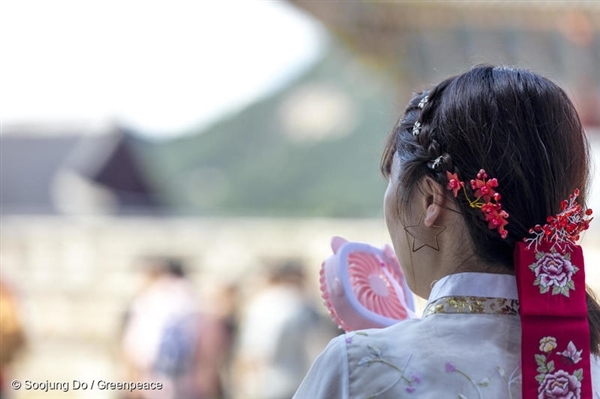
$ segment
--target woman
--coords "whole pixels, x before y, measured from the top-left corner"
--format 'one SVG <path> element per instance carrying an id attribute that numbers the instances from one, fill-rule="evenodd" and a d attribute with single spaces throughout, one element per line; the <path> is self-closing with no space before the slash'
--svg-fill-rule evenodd
<path id="1" fill-rule="evenodd" d="M 600 307 L 588 293 L 586 297 L 581 249 L 574 243 L 588 226 L 590 211 L 585 210 L 585 195 L 589 178 L 588 145 L 576 111 L 564 92 L 549 80 L 525 70 L 504 67 L 478 66 L 463 74 L 443 81 L 430 91 L 415 95 L 388 141 L 382 160 L 382 171 L 389 181 L 384 201 L 386 222 L 395 250 L 412 292 L 428 300 L 422 319 L 405 321 L 385 329 L 354 332 L 334 339 L 315 362 L 296 394 L 297 399 L 328 398 L 600 398 Z"/>

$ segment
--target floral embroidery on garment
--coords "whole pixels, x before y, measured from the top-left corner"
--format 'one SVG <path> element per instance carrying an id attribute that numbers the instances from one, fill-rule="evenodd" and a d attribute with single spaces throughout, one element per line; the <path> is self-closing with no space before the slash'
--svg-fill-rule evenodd
<path id="1" fill-rule="evenodd" d="M 362 331 L 357 331 L 355 332 L 347 333 L 345 337 L 345 343 L 349 345 L 350 344 L 353 342 L 353 339 L 355 335 L 368 336 L 368 334 Z"/>
<path id="2" fill-rule="evenodd" d="M 445 369 L 446 373 L 457 373 L 465 377 L 475 388 L 477 392 L 480 399 L 483 399 L 480 387 L 487 387 L 490 382 L 490 378 L 488 377 L 483 378 L 481 381 L 477 382 L 469 375 L 465 372 L 454 365 L 454 363 L 447 361 L 445 364 Z M 467 396 L 459 392 L 458 399 L 467 399 Z"/>
<path id="3" fill-rule="evenodd" d="M 537 370 L 540 374 L 535 377 L 539 384 L 538 391 L 538 399 L 579 399 L 581 394 L 581 382 L 583 378 L 583 369 L 575 370 L 572 375 L 563 370 L 556 370 L 554 361 L 549 359 L 553 351 L 558 346 L 555 337 L 543 337 L 540 341 L 540 345 L 539 350 L 547 354 L 536 354 L 535 359 L 538 367 Z M 569 360 L 574 364 L 581 360 L 581 351 L 578 351 L 572 341 L 570 341 L 565 351 L 555 353 Z"/>
<path id="4" fill-rule="evenodd" d="M 373 345 L 367 345 L 369 355 L 360 359 L 357 366 L 368 366 L 374 363 L 380 363 L 388 366 L 400 373 L 398 377 L 388 386 L 376 393 L 369 395 L 366 399 L 373 399 L 391 389 L 399 382 L 402 380 L 408 385 L 405 389 L 410 394 L 416 390 L 416 385 L 421 384 L 421 377 L 417 374 L 413 374 L 409 379 L 404 375 L 413 355 L 409 355 L 403 367 L 400 367 L 393 363 L 383 358 L 382 351 L 377 347 Z M 368 336 L 365 332 L 357 332 L 358 335 Z"/>
<path id="5" fill-rule="evenodd" d="M 512 390 L 512 385 L 516 383 L 521 387 L 522 379 L 522 374 L 519 372 L 521 367 L 520 366 L 520 361 L 519 364 L 512 372 L 508 377 L 505 371 L 501 366 L 497 366 L 497 370 L 502 378 L 506 384 L 509 399 L 513 399 Z"/>
<path id="6" fill-rule="evenodd" d="M 414 354 L 407 353 L 403 355 L 386 356 L 386 349 L 375 342 L 367 332 L 362 331 L 348 332 L 344 339 L 347 345 L 351 345 L 349 359 L 351 368 L 356 367 L 360 374 L 369 374 L 386 375 L 385 379 L 378 380 L 370 392 L 359 395 L 361 398 L 376 399 L 383 397 L 391 397 L 391 392 L 400 397 L 413 397 L 421 397 L 428 389 L 428 385 L 435 381 L 439 381 L 440 374 L 446 374 L 445 379 L 455 380 L 456 385 L 452 383 L 443 387 L 448 395 L 442 397 L 465 399 L 479 399 L 495 397 L 502 397 L 508 399 L 514 399 L 520 396 L 522 379 L 520 362 L 516 363 L 513 372 L 510 367 L 505 373 L 506 365 L 490 365 L 473 371 L 460 359 L 448 359 L 439 363 L 424 373 L 418 372 L 418 361 Z M 431 372 L 439 375 L 433 380 L 427 378 Z M 549 344 L 548 348 L 552 347 L 551 340 L 546 340 L 544 344 Z M 366 387 L 361 383 L 359 388 L 363 393 Z M 567 353 L 571 354 L 573 348 L 567 348 Z M 463 387 L 455 390 L 451 386 Z"/>
<path id="7" fill-rule="evenodd" d="M 420 375 L 414 374 L 409 379 L 404 375 L 412 356 L 410 354 L 403 367 L 399 367 L 393 363 L 383 358 L 381 350 L 373 345 L 369 345 L 367 346 L 370 356 L 365 356 L 358 362 L 358 366 L 368 366 L 374 363 L 381 363 L 390 367 L 401 374 L 389 385 L 375 394 L 371 394 L 366 398 L 373 399 L 391 389 L 399 382 L 402 380 L 408 385 L 405 390 L 409 393 L 413 393 L 416 389 L 415 385 L 421 383 Z"/>
<path id="8" fill-rule="evenodd" d="M 552 288 L 552 295 L 561 294 L 569 298 L 569 290 L 575 290 L 575 286 L 572 280 L 572 276 L 580 270 L 575 265 L 570 262 L 571 258 L 570 253 L 563 255 L 554 251 L 550 252 L 536 252 L 536 262 L 528 266 L 535 274 L 536 278 L 533 284 L 539 286 L 541 295 L 547 292 Z"/>

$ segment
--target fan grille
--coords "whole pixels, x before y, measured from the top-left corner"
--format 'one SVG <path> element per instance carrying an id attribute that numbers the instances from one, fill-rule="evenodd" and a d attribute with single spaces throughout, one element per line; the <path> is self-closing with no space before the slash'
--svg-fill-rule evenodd
<path id="1" fill-rule="evenodd" d="M 348 269 L 352 288 L 359 302 L 368 309 L 378 314 L 395 319 L 405 319 L 408 315 L 398 296 L 406 297 L 403 291 L 396 293 L 396 288 L 389 279 L 388 275 L 392 276 L 396 282 L 400 282 L 400 277 L 396 271 L 377 258 L 376 256 L 359 252 L 351 252 L 348 257 Z M 383 272 L 385 267 L 388 273 Z"/>

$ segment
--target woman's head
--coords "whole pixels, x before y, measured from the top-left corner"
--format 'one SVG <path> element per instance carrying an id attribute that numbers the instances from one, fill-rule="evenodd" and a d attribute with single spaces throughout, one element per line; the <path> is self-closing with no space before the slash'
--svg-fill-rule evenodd
<path id="1" fill-rule="evenodd" d="M 561 201 L 567 198 L 577 188 L 581 190 L 580 202 L 584 202 L 588 178 L 588 144 L 576 111 L 564 91 L 551 81 L 532 72 L 515 68 L 484 66 L 478 66 L 463 74 L 445 80 L 428 92 L 415 95 L 389 138 L 382 160 L 382 173 L 397 180 L 391 182 L 390 187 L 397 187 L 397 196 L 386 197 L 395 199 L 398 212 L 387 217 L 398 217 L 400 223 L 406 226 L 406 221 L 416 217 L 407 214 L 413 201 L 421 195 L 423 184 L 431 185 L 434 181 L 444 189 L 448 181 L 446 172 L 457 173 L 461 180 L 468 182 L 482 169 L 498 180 L 502 206 L 509 214 L 508 235 L 505 240 L 484 221 L 480 210 L 470 207 L 465 196 L 460 194 L 455 198 L 446 189 L 444 201 L 448 208 L 458 212 L 463 222 L 465 239 L 473 256 L 480 262 L 504 265 L 511 269 L 514 243 L 522 240 L 533 225 L 546 223 L 546 218 L 559 212 Z M 395 163 L 398 171 L 392 174 Z"/>

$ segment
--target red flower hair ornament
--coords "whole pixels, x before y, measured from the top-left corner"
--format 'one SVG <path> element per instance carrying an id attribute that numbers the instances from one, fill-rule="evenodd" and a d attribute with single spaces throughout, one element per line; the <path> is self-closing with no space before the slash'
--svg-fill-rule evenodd
<path id="1" fill-rule="evenodd" d="M 475 197 L 473 201 L 467 193 L 465 183 L 459 179 L 456 173 L 446 172 L 448 182 L 446 188 L 453 192 L 454 197 L 458 197 L 458 192 L 462 189 L 468 202 L 470 207 L 480 209 L 483 213 L 485 219 L 488 223 L 488 228 L 497 231 L 504 240 L 507 236 L 509 232 L 504 228 L 508 223 L 507 219 L 510 215 L 503 210 L 500 202 L 501 196 L 496 190 L 499 184 L 496 178 L 489 179 L 485 170 L 481 169 L 475 179 L 469 181 Z"/>
<path id="2" fill-rule="evenodd" d="M 550 245 L 552 250 L 556 250 L 562 254 L 572 249 L 576 244 L 580 237 L 580 233 L 588 229 L 590 222 L 594 219 L 589 217 L 594 212 L 590 209 L 584 210 L 577 200 L 580 193 L 579 189 L 575 189 L 574 193 L 570 195 L 569 199 L 561 201 L 561 210 L 556 216 L 548 216 L 547 221 L 548 223 L 542 226 L 537 225 L 528 231 L 534 236 L 522 239 L 529 244 L 528 248 L 533 247 L 536 251 L 538 246 L 545 243 Z"/>

